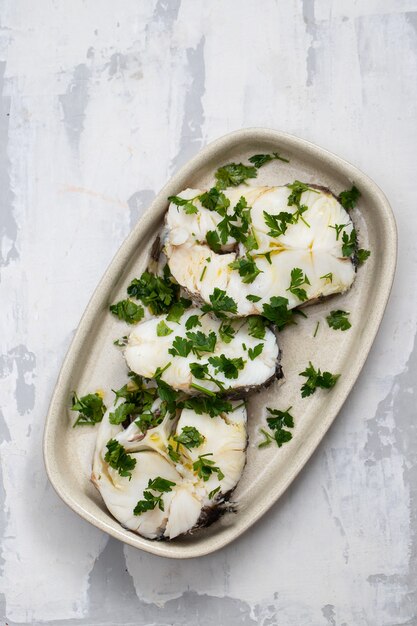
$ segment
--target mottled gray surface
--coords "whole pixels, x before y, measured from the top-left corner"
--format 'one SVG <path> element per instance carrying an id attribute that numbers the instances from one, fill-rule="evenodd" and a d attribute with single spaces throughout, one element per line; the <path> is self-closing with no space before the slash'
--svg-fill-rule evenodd
<path id="1" fill-rule="evenodd" d="M 94 1 L 2 0 L 0 50 L 0 300 L 1 304 L 0 395 L 2 529 L 0 605 L 3 624 L 94 625 L 166 625 L 393 626 L 417 624 L 417 428 L 416 423 L 417 230 L 415 176 L 417 133 L 417 0 L 299 0 L 292 2 L 268 0 L 156 0 Z M 157 558 L 108 539 L 65 507 L 46 480 L 41 450 L 44 417 L 59 368 L 89 296 L 121 242 L 170 174 L 213 138 L 237 128 L 256 125 L 277 128 L 304 137 L 340 154 L 368 173 L 383 188 L 394 208 L 399 230 L 398 272 L 387 312 L 363 373 L 337 420 L 303 473 L 282 498 L 255 527 L 221 552 L 185 563 Z"/>

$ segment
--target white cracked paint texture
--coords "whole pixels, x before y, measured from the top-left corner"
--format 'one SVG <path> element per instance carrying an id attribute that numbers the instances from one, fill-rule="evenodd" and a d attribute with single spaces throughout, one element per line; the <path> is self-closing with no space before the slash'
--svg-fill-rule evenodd
<path id="1" fill-rule="evenodd" d="M 415 174 L 417 78 L 417 0 L 298 0 L 293 2 L 244 0 L 127 0 L 123 2 L 2 0 L 0 75 L 4 73 L 0 113 L 0 237 L 0 260 L 2 319 L 0 374 L 4 506 L 1 557 L 4 619 L 11 625 L 72 620 L 71 624 L 128 624 L 135 613 L 135 624 L 212 624 L 349 625 L 417 623 L 415 580 L 417 576 L 417 443 L 414 394 L 417 360 L 414 344 L 417 320 Z M 77 517 L 56 496 L 46 479 L 41 453 L 43 422 L 59 367 L 90 294 L 134 222 L 171 173 L 209 141 L 228 131 L 251 125 L 277 128 L 299 135 L 336 152 L 366 171 L 383 189 L 393 205 L 399 228 L 398 273 L 384 321 L 361 377 L 336 422 L 302 475 L 273 509 L 244 536 L 220 552 L 201 559 L 182 562 L 162 559 L 119 545 Z"/>

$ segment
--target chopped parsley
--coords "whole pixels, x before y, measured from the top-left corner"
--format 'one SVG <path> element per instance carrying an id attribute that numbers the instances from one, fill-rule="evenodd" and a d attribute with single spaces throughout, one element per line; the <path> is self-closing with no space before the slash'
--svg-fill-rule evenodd
<path id="1" fill-rule="evenodd" d="M 184 401 L 184 407 L 192 410 L 199 415 L 203 414 L 207 414 L 211 417 L 215 417 L 220 415 L 223 413 L 227 413 L 233 410 L 233 405 L 229 402 L 218 396 L 212 397 L 194 396 L 196 397 L 191 397 Z"/>
<path id="2" fill-rule="evenodd" d="M 342 253 L 343 257 L 349 257 L 353 255 L 357 247 L 357 237 L 355 229 L 352 230 L 349 236 L 346 232 L 343 232 L 342 239 L 343 244 L 342 247 Z"/>
<path id="3" fill-rule="evenodd" d="M 156 329 L 158 337 L 162 337 L 170 335 L 173 331 L 166 323 L 165 320 L 161 320 L 157 325 L 157 329 Z"/>
<path id="4" fill-rule="evenodd" d="M 248 349 L 248 355 L 251 360 L 253 360 L 262 353 L 264 345 L 263 343 L 258 343 L 253 349 L 251 348 Z"/>
<path id="5" fill-rule="evenodd" d="M 207 265 L 205 265 L 200 276 L 200 281 L 202 281 L 206 272 L 207 268 Z"/>
<path id="6" fill-rule="evenodd" d="M 209 247 L 216 253 L 220 251 L 221 247 L 220 239 L 218 233 L 215 231 L 208 231 L 206 235 L 206 241 Z"/>
<path id="7" fill-rule="evenodd" d="M 359 191 L 354 184 L 351 189 L 344 191 L 340 193 L 338 199 L 344 208 L 348 211 L 352 209 L 356 206 L 358 200 L 361 195 L 360 191 Z"/>
<path id="8" fill-rule="evenodd" d="M 207 335 L 201 331 L 193 332 L 188 331 L 186 334 L 188 339 L 191 341 L 191 349 L 194 354 L 199 357 L 201 352 L 214 352 L 217 340 L 216 334 L 212 331 Z"/>
<path id="9" fill-rule="evenodd" d="M 229 379 L 237 379 L 239 374 L 239 370 L 243 369 L 246 362 L 240 357 L 236 358 L 229 358 L 222 354 L 218 356 L 209 357 L 208 360 L 213 367 L 217 373 L 223 373 L 224 376 Z"/>
<path id="10" fill-rule="evenodd" d="M 162 497 L 163 493 L 171 492 L 176 483 L 160 477 L 159 476 L 154 479 L 149 479 L 147 490 L 143 492 L 144 499 L 138 501 L 133 512 L 136 517 L 148 511 L 153 510 L 158 506 L 161 511 L 164 511 L 164 505 Z M 157 494 L 151 492 L 153 492 L 160 492 Z"/>
<path id="11" fill-rule="evenodd" d="M 138 322 L 143 318 L 144 314 L 144 310 L 142 306 L 138 305 L 130 299 L 126 299 L 118 302 L 115 304 L 109 306 L 110 311 L 121 320 L 125 321 L 129 324 L 134 324 Z"/>
<path id="12" fill-rule="evenodd" d="M 235 314 L 237 313 L 237 304 L 232 298 L 227 295 L 225 291 L 218 288 L 215 288 L 213 292 L 209 297 L 211 305 L 207 304 L 202 306 L 202 312 L 208 312 L 212 311 L 216 314 L 223 313 L 223 312 Z"/>
<path id="13" fill-rule="evenodd" d="M 240 258 L 236 260 L 229 264 L 229 267 L 233 269 L 238 270 L 240 276 L 243 278 L 242 282 L 246 284 L 252 283 L 255 279 L 262 271 L 258 269 L 256 264 L 252 257 L 248 256 L 245 258 Z"/>
<path id="14" fill-rule="evenodd" d="M 191 351 L 193 344 L 189 339 L 184 338 L 180 336 L 176 336 L 173 341 L 172 346 L 168 351 L 172 356 L 188 357 L 188 356 Z"/>
<path id="15" fill-rule="evenodd" d="M 124 403 L 119 405 L 115 410 L 115 411 L 109 414 L 109 422 L 112 424 L 122 424 L 131 414 L 135 412 L 136 406 L 134 403 L 128 403 Z"/>
<path id="16" fill-rule="evenodd" d="M 103 402 L 103 399 L 99 393 L 89 394 L 79 398 L 75 392 L 73 393 L 71 411 L 78 411 L 78 416 L 72 427 L 88 425 L 93 425 L 102 421 L 104 415 L 107 409 Z"/>
<path id="17" fill-rule="evenodd" d="M 169 196 L 167 201 L 171 202 L 177 206 L 182 207 L 186 214 L 198 214 L 198 209 L 193 202 L 199 197 L 197 196 L 193 198 L 189 199 L 182 198 L 178 196 Z"/>
<path id="18" fill-rule="evenodd" d="M 287 290 L 297 297 L 300 301 L 307 301 L 308 297 L 305 289 L 300 286 L 305 285 L 303 284 L 310 285 L 311 284 L 306 274 L 303 273 L 302 269 L 298 268 L 294 268 L 291 272 L 291 281 L 290 286 Z"/>
<path id="19" fill-rule="evenodd" d="M 313 336 L 313 338 L 315 338 L 317 334 L 320 323 L 320 321 L 317 321 L 317 322 Z"/>
<path id="20" fill-rule="evenodd" d="M 253 337 L 259 339 L 265 339 L 265 334 L 266 322 L 264 318 L 260 316 L 249 316 L 247 320 L 248 328 L 248 334 Z"/>
<path id="21" fill-rule="evenodd" d="M 263 316 L 276 325 L 278 330 L 282 330 L 287 325 L 293 323 L 293 315 L 291 310 L 288 310 L 288 299 L 281 296 L 273 296 L 268 304 L 263 304 Z"/>
<path id="22" fill-rule="evenodd" d="M 193 469 L 197 474 L 201 478 L 205 481 L 207 481 L 211 478 L 212 474 L 216 473 L 218 480 L 223 480 L 224 475 L 220 468 L 214 465 L 216 464 L 214 462 L 206 457 L 213 456 L 212 452 L 203 455 L 199 455 L 198 459 L 193 463 Z"/>
<path id="23" fill-rule="evenodd" d="M 303 398 L 314 394 L 317 388 L 330 389 L 335 385 L 341 374 L 334 375 L 326 371 L 322 373 L 320 369 L 315 369 L 310 361 L 308 367 L 304 371 L 299 374 L 307 379 L 301 388 L 301 394 Z"/>
<path id="24" fill-rule="evenodd" d="M 104 459 L 113 469 L 117 470 L 120 476 L 125 477 L 129 477 L 129 481 L 132 475 L 132 471 L 136 465 L 136 459 L 126 453 L 125 448 L 115 439 L 110 439 L 106 445 L 107 450 Z"/>
<path id="25" fill-rule="evenodd" d="M 344 224 L 341 224 L 329 225 L 329 228 L 331 228 L 335 230 L 336 234 L 336 240 L 340 240 L 339 239 L 340 234 L 345 227 L 349 225 L 348 223 Z"/>
<path id="26" fill-rule="evenodd" d="M 208 495 L 208 496 L 210 500 L 214 498 L 214 497 L 220 490 L 220 484 L 219 486 L 212 490 Z"/>
<path id="27" fill-rule="evenodd" d="M 171 307 L 167 316 L 167 321 L 179 323 L 180 320 L 185 310 L 191 306 L 191 301 L 184 298 L 180 298 L 179 301 L 174 303 Z"/>
<path id="28" fill-rule="evenodd" d="M 173 437 L 174 441 L 178 444 L 181 444 L 188 449 L 199 447 L 205 441 L 205 437 L 193 426 L 184 426 L 180 434 Z"/>
<path id="29" fill-rule="evenodd" d="M 248 179 L 257 177 L 257 168 L 253 166 L 247 166 L 241 163 L 229 163 L 219 168 L 215 173 L 216 183 L 216 187 L 221 190 L 231 186 L 237 186 L 243 183 Z"/>
<path id="30" fill-rule="evenodd" d="M 179 286 L 171 281 L 167 271 L 165 271 L 164 276 L 158 276 L 147 271 L 145 271 L 139 279 L 133 279 L 127 290 L 129 296 L 134 297 L 150 308 L 152 314 L 157 315 L 168 312 L 173 304 L 177 301 L 179 294 Z"/>
<path id="31" fill-rule="evenodd" d="M 250 294 L 246 296 L 246 299 L 251 302 L 255 303 L 259 302 L 262 298 L 260 296 L 252 295 L 254 294 Z"/>
<path id="32" fill-rule="evenodd" d="M 232 324 L 227 322 L 226 320 L 222 320 L 222 322 L 219 328 L 219 333 L 220 337 L 224 343 L 230 343 L 234 337 L 236 333 L 236 331 Z"/>
<path id="33" fill-rule="evenodd" d="M 300 218 L 306 226 L 310 227 L 306 220 L 301 216 L 308 210 L 308 206 L 301 204 L 301 197 L 304 192 L 309 191 L 318 192 L 300 181 L 296 180 L 291 184 L 286 185 L 291 191 L 287 202 L 288 206 L 295 206 L 297 210 L 293 215 L 293 222 L 297 223 Z"/>
<path id="34" fill-rule="evenodd" d="M 336 330 L 340 330 L 345 331 L 351 328 L 351 324 L 348 318 L 349 312 L 342 310 L 332 310 L 326 318 L 328 325 L 332 328 Z"/>
<path id="35" fill-rule="evenodd" d="M 326 285 L 328 283 L 332 283 L 333 275 L 331 272 L 329 273 L 324 275 L 319 278 L 322 279 L 326 281 Z"/>
<path id="36" fill-rule="evenodd" d="M 127 336 L 123 336 L 123 337 L 114 341 L 113 344 L 119 347 L 123 347 L 127 345 L 128 341 L 128 337 Z"/>
<path id="37" fill-rule="evenodd" d="M 358 265 L 362 265 L 369 257 L 371 254 L 372 253 L 368 250 L 364 249 L 359 249 L 357 252 L 356 258 L 357 258 Z"/>
<path id="38" fill-rule="evenodd" d="M 201 323 L 198 315 L 192 315 L 187 319 L 185 323 L 185 327 L 187 330 L 191 330 L 191 329 L 196 327 L 201 326 Z"/>
<path id="39" fill-rule="evenodd" d="M 211 211 L 216 211 L 220 216 L 225 216 L 230 205 L 229 199 L 217 188 L 213 187 L 207 192 L 206 192 L 200 196 L 200 201 L 203 207 Z"/>
<path id="40" fill-rule="evenodd" d="M 286 212 L 281 212 L 278 214 L 270 214 L 265 211 L 263 211 L 264 220 L 266 225 L 268 226 L 270 230 L 267 234 L 272 237 L 279 237 L 280 235 L 284 235 L 287 229 L 288 225 L 294 223 L 294 218 L 293 214 Z"/>
<path id="41" fill-rule="evenodd" d="M 274 440 L 278 447 L 280 447 L 285 443 L 292 439 L 292 433 L 286 429 L 294 427 L 294 418 L 290 413 L 291 405 L 285 412 L 277 409 L 273 409 L 266 407 L 269 415 L 266 420 L 268 425 L 272 432 L 270 433 L 261 428 L 261 431 L 265 438 L 258 446 L 260 448 L 269 446 Z"/>
<path id="42" fill-rule="evenodd" d="M 208 380 L 214 383 L 222 392 L 224 389 L 224 385 L 209 374 L 208 368 L 208 364 L 194 363 L 190 363 L 190 370 L 193 376 L 199 380 Z M 215 397 L 217 395 L 210 390 L 203 387 L 192 382 L 191 387 L 192 387 L 211 397 Z"/>
<path id="43" fill-rule="evenodd" d="M 258 154 L 251 156 L 248 160 L 258 169 L 267 163 L 273 160 L 279 160 L 284 162 L 289 163 L 289 160 L 285 158 L 280 156 L 279 153 L 275 152 L 271 154 Z"/>

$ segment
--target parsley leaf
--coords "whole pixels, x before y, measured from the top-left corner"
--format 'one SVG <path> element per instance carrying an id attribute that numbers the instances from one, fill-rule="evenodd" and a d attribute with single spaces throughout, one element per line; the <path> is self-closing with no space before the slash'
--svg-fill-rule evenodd
<path id="1" fill-rule="evenodd" d="M 305 289 L 300 286 L 304 284 L 309 285 L 311 284 L 306 274 L 303 273 L 302 269 L 298 268 L 294 268 L 291 272 L 291 281 L 290 286 L 287 290 L 297 297 L 301 301 L 307 301 L 308 297 Z"/>
<path id="2" fill-rule="evenodd" d="M 131 414 L 135 412 L 136 405 L 132 403 L 123 403 L 118 406 L 115 411 L 109 414 L 109 422 L 112 424 L 122 424 Z"/>
<path id="3" fill-rule="evenodd" d="M 352 230 L 349 236 L 346 232 L 343 232 L 342 239 L 343 244 L 342 247 L 342 253 L 343 257 L 349 257 L 353 255 L 357 246 L 357 237 L 355 229 Z"/>
<path id="4" fill-rule="evenodd" d="M 149 306 L 151 312 L 155 315 L 168 312 L 170 308 L 178 298 L 179 290 L 179 285 L 174 284 L 167 276 L 161 277 L 145 271 L 139 279 L 134 279 L 130 284 L 127 290 L 129 295 L 141 301 L 145 306 Z"/>
<path id="5" fill-rule="evenodd" d="M 324 275 L 319 278 L 322 279 L 326 281 L 326 285 L 329 281 L 329 283 L 332 283 L 333 275 L 330 271 L 330 273 Z"/>
<path id="6" fill-rule="evenodd" d="M 201 326 L 201 323 L 198 315 L 193 315 L 189 317 L 185 323 L 185 327 L 187 330 L 191 330 L 191 329 L 196 327 Z"/>
<path id="7" fill-rule="evenodd" d="M 208 453 L 203 455 L 199 455 L 198 459 L 193 463 L 193 470 L 198 473 L 196 474 L 205 481 L 208 481 L 213 473 L 217 473 L 218 480 L 223 480 L 224 475 L 220 468 L 214 465 L 216 464 L 214 462 L 206 457 L 214 455 L 212 453 Z"/>
<path id="8" fill-rule="evenodd" d="M 270 230 L 267 234 L 272 237 L 279 237 L 280 235 L 284 235 L 287 229 L 288 225 L 294 223 L 293 214 L 286 212 L 281 212 L 276 215 L 274 214 L 270 214 L 265 211 L 263 211 L 264 220 L 266 225 L 268 226 Z"/>
<path id="9" fill-rule="evenodd" d="M 342 310 L 334 310 L 326 317 L 329 327 L 330 327 L 336 330 L 339 329 L 343 331 L 347 330 L 351 328 L 351 324 L 348 318 L 349 312 Z"/>
<path id="10" fill-rule="evenodd" d="M 213 292 L 209 297 L 211 305 L 206 304 L 202 306 L 202 311 L 205 312 L 213 311 L 214 313 L 229 312 L 233 314 L 237 314 L 237 304 L 231 297 L 227 296 L 226 292 L 216 287 Z"/>
<path id="11" fill-rule="evenodd" d="M 211 376 L 208 371 L 208 364 L 194 363 L 190 363 L 190 370 L 193 376 L 199 380 L 208 380 L 216 384 L 221 391 L 225 390 L 224 389 L 224 385 L 219 381 L 218 381 Z M 194 382 L 190 386 L 206 394 L 211 397 L 216 397 L 216 394 L 210 390 L 195 384 Z"/>
<path id="12" fill-rule="evenodd" d="M 288 299 L 281 296 L 273 296 L 268 304 L 263 304 L 263 316 L 276 325 L 278 330 L 282 330 L 286 325 L 293 323 L 293 315 L 291 310 L 288 310 Z"/>
<path id="13" fill-rule="evenodd" d="M 218 169 L 215 174 L 216 182 L 216 187 L 219 189 L 224 189 L 230 186 L 237 186 L 245 182 L 249 178 L 257 178 L 257 171 L 256 167 L 250 166 L 246 166 L 243 164 L 230 163 L 223 166 Z"/>
<path id="14" fill-rule="evenodd" d="M 147 490 L 143 491 L 144 500 L 139 500 L 133 511 L 135 516 L 138 516 L 147 511 L 153 510 L 158 506 L 161 511 L 164 511 L 164 505 L 161 494 L 171 492 L 176 483 L 160 477 L 159 476 L 154 479 L 149 479 Z M 153 494 L 152 491 L 159 492 L 159 495 Z"/>
<path id="15" fill-rule="evenodd" d="M 232 324 L 226 322 L 226 320 L 223 320 L 219 328 L 219 333 L 220 337 L 224 343 L 230 343 L 234 337 L 236 333 L 236 331 L 232 325 Z"/>
<path id="16" fill-rule="evenodd" d="M 335 230 L 336 234 L 336 240 L 339 240 L 339 237 L 341 232 L 345 227 L 349 225 L 348 223 L 344 224 L 341 224 L 329 225 L 329 228 L 331 228 Z"/>
<path id="17" fill-rule="evenodd" d="M 193 203 L 198 197 L 193 198 L 189 199 L 182 198 L 178 196 L 169 196 L 168 201 L 174 204 L 183 208 L 186 214 L 198 214 L 198 209 Z"/>
<path id="18" fill-rule="evenodd" d="M 341 374 L 334 375 L 326 371 L 322 373 L 320 369 L 316 370 L 310 361 L 309 366 L 302 372 L 298 375 L 308 378 L 301 388 L 301 394 L 303 398 L 314 394 L 317 388 L 329 389 L 334 386 Z"/>
<path id="19" fill-rule="evenodd" d="M 235 358 L 227 358 L 223 353 L 219 356 L 209 357 L 208 362 L 215 368 L 216 372 L 222 372 L 226 378 L 231 379 L 238 379 L 239 370 L 243 369 L 246 362 L 241 357 Z"/>
<path id="20" fill-rule="evenodd" d="M 289 163 L 289 160 L 280 156 L 278 152 L 275 152 L 271 154 L 258 154 L 251 156 L 248 160 L 258 169 L 267 163 L 273 160 L 279 160 L 284 162 Z"/>
<path id="21" fill-rule="evenodd" d="M 214 497 L 220 490 L 220 484 L 219 486 L 212 490 L 208 495 L 208 496 L 210 500 L 214 498 Z"/>
<path id="22" fill-rule="evenodd" d="M 156 329 L 158 338 L 159 337 L 161 337 L 170 335 L 173 331 L 166 323 L 165 320 L 161 320 L 157 325 L 157 329 Z"/>
<path id="23" fill-rule="evenodd" d="M 359 191 L 354 184 L 351 189 L 341 192 L 338 199 L 344 208 L 348 211 L 352 209 L 356 206 L 358 200 L 361 195 L 360 191 Z"/>
<path id="24" fill-rule="evenodd" d="M 260 296 L 252 295 L 254 294 L 250 294 L 246 296 L 246 299 L 251 302 L 255 303 L 259 302 L 262 298 Z"/>
<path id="25" fill-rule="evenodd" d="M 115 439 L 110 439 L 106 445 L 107 450 L 104 459 L 113 469 L 117 470 L 120 476 L 125 477 L 129 477 L 129 481 L 132 475 L 131 472 L 136 466 L 136 459 L 126 453 L 125 448 Z"/>
<path id="26" fill-rule="evenodd" d="M 218 396 L 212 397 L 194 396 L 196 397 L 189 397 L 184 403 L 184 407 L 192 410 L 199 415 L 203 414 L 207 414 L 211 417 L 215 417 L 223 413 L 227 413 L 233 410 L 233 405 L 229 402 Z"/>
<path id="27" fill-rule="evenodd" d="M 359 249 L 356 256 L 357 258 L 358 265 L 362 265 L 369 257 L 371 255 L 371 251 L 364 249 Z"/>
<path id="28" fill-rule="evenodd" d="M 248 328 L 248 334 L 253 337 L 259 339 L 265 339 L 265 333 L 266 323 L 264 319 L 260 316 L 249 316 L 247 320 Z"/>
<path id="29" fill-rule="evenodd" d="M 258 269 L 258 268 L 255 262 L 252 258 L 248 256 L 247 258 L 241 258 L 237 259 L 228 265 L 230 268 L 238 270 L 239 274 L 243 278 L 242 282 L 246 284 L 252 283 L 255 279 L 262 271 Z"/>
<path id="30" fill-rule="evenodd" d="M 79 398 L 75 392 L 73 393 L 71 410 L 79 413 L 73 427 L 87 425 L 93 425 L 102 421 L 104 415 L 107 409 L 103 402 L 102 396 L 97 393 L 89 394 Z"/>
<path id="31" fill-rule="evenodd" d="M 172 356 L 188 357 L 189 353 L 190 353 L 193 346 L 193 342 L 188 339 L 179 336 L 175 336 L 172 346 L 168 351 Z"/>
<path id="32" fill-rule="evenodd" d="M 180 298 L 179 301 L 174 303 L 171 307 L 168 314 L 166 320 L 174 322 L 179 323 L 180 320 L 185 310 L 191 306 L 192 301 L 184 298 Z"/>
<path id="33" fill-rule="evenodd" d="M 296 180 L 291 184 L 287 184 L 287 186 L 291 191 L 287 201 L 288 206 L 297 206 L 297 211 L 293 215 L 293 223 L 297 223 L 300 218 L 303 221 L 305 225 L 309 227 L 309 225 L 302 216 L 308 209 L 308 206 L 301 204 L 301 197 L 304 192 L 309 191 L 318 192 L 300 181 Z"/>
<path id="34" fill-rule="evenodd" d="M 211 211 L 215 211 L 222 216 L 226 215 L 228 207 L 230 206 L 230 201 L 218 188 L 214 187 L 207 192 L 201 195 L 199 199 L 203 207 Z"/>
<path id="35" fill-rule="evenodd" d="M 113 344 L 119 347 L 123 347 L 127 345 L 128 341 L 128 337 L 127 336 L 123 336 L 123 337 L 114 341 Z"/>
<path id="36" fill-rule="evenodd" d="M 220 239 L 218 233 L 215 231 L 211 230 L 207 232 L 206 237 L 206 241 L 209 247 L 216 253 L 220 251 L 221 247 Z"/>
<path id="37" fill-rule="evenodd" d="M 263 343 L 258 343 L 253 349 L 251 348 L 248 349 L 248 355 L 251 360 L 253 360 L 262 353 L 264 345 Z"/>
<path id="38" fill-rule="evenodd" d="M 109 306 L 110 311 L 121 320 L 125 321 L 129 324 L 134 324 L 138 322 L 143 318 L 144 314 L 144 310 L 142 306 L 138 305 L 129 299 L 125 299 L 115 304 Z"/>
<path id="39" fill-rule="evenodd" d="M 201 446 L 205 439 L 205 438 L 195 427 L 189 426 L 185 426 L 179 435 L 175 435 L 173 438 L 178 444 L 182 444 L 188 449 L 190 449 Z"/>
<path id="40" fill-rule="evenodd" d="M 261 429 L 261 432 L 265 435 L 265 440 L 260 443 L 258 447 L 266 447 L 274 440 L 278 447 L 280 447 L 285 443 L 292 439 L 292 433 L 286 429 L 294 427 L 294 418 L 290 413 L 291 405 L 285 412 L 277 409 L 273 409 L 266 407 L 269 415 L 266 420 L 269 427 L 273 433 L 273 435 Z"/>
<path id="41" fill-rule="evenodd" d="M 191 350 L 196 356 L 200 356 L 200 352 L 214 352 L 215 347 L 217 339 L 216 334 L 212 331 L 207 335 L 201 331 L 193 332 L 188 331 L 186 334 L 188 338 L 191 342 Z"/>

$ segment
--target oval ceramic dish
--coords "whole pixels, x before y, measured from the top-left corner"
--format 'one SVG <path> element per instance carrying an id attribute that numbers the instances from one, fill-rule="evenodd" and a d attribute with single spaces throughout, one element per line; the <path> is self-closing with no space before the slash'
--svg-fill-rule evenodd
<path id="1" fill-rule="evenodd" d="M 353 166 L 336 156 L 304 140 L 275 131 L 264 129 L 247 129 L 232 133 L 210 144 L 177 173 L 161 191 L 120 249 L 96 290 L 86 310 L 65 360 L 54 392 L 45 426 L 44 453 L 48 476 L 57 493 L 78 514 L 100 529 L 133 546 L 161 556 L 176 558 L 197 557 L 214 551 L 226 545 L 255 523 L 277 500 L 294 479 L 317 447 L 346 399 L 363 366 L 381 321 L 393 281 L 396 259 L 396 226 L 388 201 L 375 183 Z M 149 541 L 122 527 L 107 510 L 98 492 L 90 482 L 91 464 L 97 428 L 72 428 L 73 416 L 69 415 L 71 393 L 74 389 L 81 395 L 100 388 L 105 390 L 107 406 L 113 401 L 111 390 L 124 384 L 127 370 L 120 349 L 113 345 L 114 340 L 127 332 L 127 327 L 109 313 L 109 304 L 125 297 L 127 284 L 147 267 L 151 247 L 161 225 L 168 205 L 167 196 L 176 194 L 187 187 L 204 188 L 213 185 L 215 170 L 223 164 L 233 161 L 246 163 L 250 155 L 274 151 L 290 159 L 290 164 L 274 161 L 261 169 L 255 184 L 281 185 L 296 179 L 328 186 L 335 194 L 356 184 L 362 194 L 358 206 L 352 213 L 361 247 L 371 249 L 371 256 L 358 272 L 356 281 L 349 292 L 307 308 L 308 319 L 297 318 L 298 326 L 290 326 L 279 334 L 285 379 L 250 397 L 248 408 L 249 447 L 246 468 L 232 498 L 236 505 L 236 512 L 229 512 L 211 526 L 170 542 Z M 265 405 L 285 409 L 292 404 L 295 421 L 292 440 L 281 448 L 258 449 L 259 429 L 265 422 Z M 299 375 L 310 360 L 318 367 L 342 375 L 332 391 L 318 390 L 312 397 L 301 399 L 300 388 L 303 381 Z M 329 310 L 339 308 L 350 311 L 351 329 L 346 332 L 330 330 L 324 318 Z M 315 339 L 313 335 L 319 319 L 320 323 Z"/>

